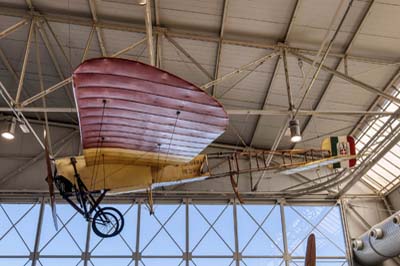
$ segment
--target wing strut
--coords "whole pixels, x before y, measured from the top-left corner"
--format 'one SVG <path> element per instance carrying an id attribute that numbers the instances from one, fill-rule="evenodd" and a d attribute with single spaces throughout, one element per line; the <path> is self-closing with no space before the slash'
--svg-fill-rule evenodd
<path id="1" fill-rule="evenodd" d="M 228 159 L 229 167 L 230 179 L 232 187 L 233 190 L 237 198 L 242 205 L 244 202 L 239 193 L 238 187 L 238 183 L 236 182 L 234 178 L 235 174 L 233 170 L 231 159 L 231 158 Z M 237 158 L 235 155 L 236 163 L 238 163 Z M 236 174 L 237 176 L 239 175 L 238 170 Z M 238 169 L 238 164 L 237 166 L 237 171 Z"/>
<path id="2" fill-rule="evenodd" d="M 148 199 L 149 205 L 150 215 L 153 215 L 154 213 L 154 208 L 153 193 L 152 185 L 150 185 L 148 191 L 147 190 L 148 194 Z"/>
<path id="3" fill-rule="evenodd" d="M 44 141 L 45 151 L 45 155 L 47 170 L 47 176 L 45 180 L 47 181 L 49 189 L 50 198 L 50 202 L 53 220 L 56 231 L 58 231 L 57 215 L 56 210 L 56 206 L 54 188 L 54 181 L 51 164 L 51 160 L 48 146 L 49 146 L 48 140 L 48 136 L 46 132 L 46 130 L 44 134 L 45 139 Z"/>

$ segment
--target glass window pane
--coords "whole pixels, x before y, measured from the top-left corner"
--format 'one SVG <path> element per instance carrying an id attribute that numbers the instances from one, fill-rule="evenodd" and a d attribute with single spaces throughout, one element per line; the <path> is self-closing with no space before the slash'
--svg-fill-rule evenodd
<path id="1" fill-rule="evenodd" d="M 268 254 L 273 255 L 283 256 L 283 249 L 284 251 L 280 211 L 280 207 L 277 205 L 247 205 L 240 205 L 237 207 L 238 229 L 238 233 L 239 249 L 242 255 L 255 256 Z"/>
<path id="2" fill-rule="evenodd" d="M 237 242 L 242 265 L 271 265 L 284 265 L 283 256 L 284 244 L 281 221 L 281 209 L 279 205 L 255 204 L 236 205 L 237 222 L 234 222 L 234 207 L 233 203 L 205 204 L 199 201 L 188 205 L 188 212 L 185 204 L 158 204 L 154 206 L 155 214 L 151 216 L 145 203 L 141 205 L 140 233 L 137 237 L 138 204 L 124 204 L 102 205 L 102 207 L 113 206 L 122 212 L 125 218 L 125 227 L 120 235 L 110 238 L 100 238 L 94 234 L 85 219 L 67 204 L 58 204 L 59 230 L 54 229 L 50 207 L 46 205 L 43 213 L 41 238 L 39 244 L 39 259 L 37 264 L 42 266 L 63 265 L 82 266 L 85 253 L 88 228 L 90 233 L 89 252 L 89 266 L 104 266 L 113 264 L 131 266 L 135 265 L 136 242 L 139 238 L 139 265 L 185 266 L 186 240 L 189 239 L 189 265 L 197 266 L 204 265 L 236 265 L 235 256 L 235 224 L 237 224 Z M 300 258 L 304 257 L 307 237 L 312 232 L 316 235 L 317 249 L 317 257 L 337 257 L 337 261 L 345 261 L 344 242 L 339 208 L 330 206 L 284 206 L 289 249 L 291 255 Z M 1 249 L 0 265 L 16 265 L 23 266 L 33 264 L 28 258 L 34 247 L 40 205 L 25 204 L 2 204 L 0 219 L 0 231 L 3 235 L 12 234 L 12 223 L 16 224 L 17 231 L 9 242 L 6 237 L 0 238 L 0 245 L 4 248 L 7 244 L 13 248 Z M 333 261 L 320 259 L 320 265 L 335 265 Z M 25 242 L 18 246 L 18 233 L 20 233 Z M 186 236 L 186 222 L 188 218 L 189 235 Z M 301 258 L 295 262 L 301 264 Z M 14 222 L 7 224 L 8 219 Z"/>
<path id="3" fill-rule="evenodd" d="M 231 204 L 223 205 L 206 205 L 193 203 L 189 209 L 189 235 L 190 249 L 193 255 L 232 255 L 234 251 L 234 239 L 233 216 L 233 208 Z"/>
<path id="4" fill-rule="evenodd" d="M 287 225 L 286 229 L 288 237 L 288 243 L 289 251 L 292 256 L 304 256 L 306 249 L 307 239 L 310 233 L 314 233 L 316 238 L 317 252 L 318 256 L 341 256 L 346 257 L 344 236 L 342 229 L 339 208 L 330 206 L 290 206 L 285 208 L 285 217 Z"/>
<path id="5" fill-rule="evenodd" d="M 154 206 L 154 214 L 151 216 L 149 209 L 144 206 L 142 206 L 141 214 L 140 251 L 143 255 L 177 255 L 181 256 L 185 249 L 185 232 L 181 230 L 185 230 L 185 205 L 181 204 L 158 204 Z"/>
<path id="6" fill-rule="evenodd" d="M 0 255 L 28 255 L 33 251 L 34 245 L 35 237 L 36 235 L 31 232 L 36 232 L 40 206 L 39 204 L 0 204 Z"/>

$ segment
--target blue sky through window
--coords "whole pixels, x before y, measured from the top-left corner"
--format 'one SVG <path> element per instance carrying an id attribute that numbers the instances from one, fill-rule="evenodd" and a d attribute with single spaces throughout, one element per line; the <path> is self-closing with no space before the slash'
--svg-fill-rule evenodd
<path id="1" fill-rule="evenodd" d="M 273 266 L 284 265 L 283 256 L 284 244 L 281 221 L 281 211 L 279 205 L 252 204 L 236 205 L 237 225 L 237 242 L 235 237 L 234 206 L 230 203 L 208 204 L 193 201 L 186 209 L 186 204 L 155 204 L 155 215 L 151 216 L 145 203 L 141 203 L 140 232 L 137 236 L 138 204 L 113 204 L 124 214 L 125 227 L 121 234 L 113 238 L 103 239 L 90 232 L 88 265 L 99 266 L 135 266 L 135 255 L 140 258 L 139 265 L 150 266 L 175 266 L 186 265 L 184 258 L 187 248 L 191 259 L 189 265 L 198 266 L 206 265 L 211 266 L 236 265 L 234 258 L 236 247 L 239 251 L 240 265 L 249 266 Z M 346 266 L 345 244 L 339 208 L 335 206 L 284 206 L 289 251 L 294 258 L 290 265 L 303 265 L 307 236 L 312 232 L 316 234 L 318 265 Z M 55 232 L 49 206 L 45 206 L 38 250 L 40 251 L 38 265 L 45 266 L 83 265 L 82 255 L 86 247 L 88 224 L 81 215 L 77 214 L 73 208 L 65 204 L 57 204 L 60 230 Z M 31 265 L 30 255 L 34 250 L 40 210 L 40 204 L 0 204 L 0 266 Z M 339 257 L 334 260 L 325 258 L 329 256 Z M 186 231 L 189 235 L 186 240 Z"/>

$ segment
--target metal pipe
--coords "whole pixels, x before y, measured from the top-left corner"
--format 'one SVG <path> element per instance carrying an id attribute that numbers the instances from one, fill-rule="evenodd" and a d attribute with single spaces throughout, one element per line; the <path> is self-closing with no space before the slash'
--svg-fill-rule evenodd
<path id="1" fill-rule="evenodd" d="M 339 78 L 359 87 L 364 89 L 370 92 L 381 96 L 396 103 L 400 104 L 400 99 L 397 98 L 380 90 L 361 81 L 355 79 L 334 69 L 331 68 L 324 65 L 320 65 L 319 63 L 316 63 L 317 66 L 322 68 L 323 70 L 332 74 Z M 313 60 L 297 52 L 289 50 L 291 54 L 309 64 L 313 64 Z"/>
<path id="2" fill-rule="evenodd" d="M 163 27 L 154 27 L 153 31 L 160 33 L 167 31 L 171 37 L 181 38 L 209 42 L 219 42 L 219 38 L 213 32 L 203 33 L 182 31 L 182 29 L 167 29 Z M 69 13 L 46 12 L 46 14 L 34 14 L 34 16 L 45 17 L 48 21 L 62 23 L 92 27 L 93 23 L 92 19 L 86 18 Z M 234 39 L 224 38 L 223 43 L 238 46 L 242 46 L 263 49 L 275 49 L 281 46 L 274 43 L 276 41 L 269 40 L 265 40 L 261 42 L 258 40 L 248 39 L 244 36 L 238 36 Z M 141 24 L 136 24 L 119 21 L 109 21 L 101 22 L 99 21 L 96 25 L 97 27 L 114 30 L 132 32 L 145 33 L 146 31 L 145 27 Z M 348 61 L 349 60 L 376 64 L 389 65 L 397 64 L 400 62 L 379 58 L 373 58 L 347 55 Z M 12 8 L 4 5 L 0 5 L 0 15 L 4 15 L 16 17 L 20 17 L 33 16 L 30 12 L 21 8 Z M 299 52 L 304 54 L 315 55 L 318 51 L 311 49 L 303 49 L 296 47 L 289 47 L 287 49 Z M 347 54 L 341 53 L 330 53 L 329 57 L 344 58 Z"/>
<path id="3" fill-rule="evenodd" d="M 88 266 L 90 261 L 90 257 L 88 256 L 90 252 L 90 248 L 91 230 L 91 221 L 88 221 L 87 223 L 85 247 L 84 255 L 82 259 L 84 263 L 84 266 Z"/>
<path id="4" fill-rule="evenodd" d="M 65 77 L 60 64 L 57 58 L 56 54 L 50 41 L 46 31 L 38 21 L 37 23 L 37 27 L 38 27 L 41 38 L 49 54 L 54 67 L 58 75 L 61 80 L 65 80 Z M 69 84 L 64 84 L 65 93 L 72 107 L 75 103 L 69 87 L 67 85 Z"/>
<path id="5" fill-rule="evenodd" d="M 16 95 L 15 100 L 16 103 L 19 104 L 21 93 L 23 86 L 26 70 L 27 65 L 30 51 L 30 45 L 34 28 L 35 24 L 35 19 L 32 19 L 31 22 L 27 40 L 27 42 L 24 57 L 22 66 L 21 73 L 18 86 Z"/>
<path id="6" fill-rule="evenodd" d="M 44 85 L 42 67 L 40 57 L 40 51 L 38 41 L 38 30 L 36 27 L 34 33 L 35 39 L 34 37 L 36 53 L 37 73 L 39 78 L 40 90 L 43 91 L 44 89 Z M 44 114 L 45 122 L 45 126 L 47 138 L 47 142 L 49 146 L 50 155 L 51 154 L 53 154 L 51 137 L 51 133 L 49 128 L 47 112 L 45 110 Z M 42 101 L 43 108 L 47 108 L 46 98 L 44 97 L 43 96 Z"/>
<path id="7" fill-rule="evenodd" d="M 110 56 L 113 57 L 117 57 L 135 48 L 143 43 L 148 39 L 146 37 L 142 39 L 121 50 L 117 52 Z"/>
<path id="8" fill-rule="evenodd" d="M 230 78 L 235 75 L 240 73 L 245 70 L 251 67 L 252 66 L 264 63 L 266 61 L 278 55 L 279 55 L 279 51 L 275 51 L 265 56 L 246 64 L 231 72 L 226 74 L 225 75 L 207 83 L 201 86 L 202 89 L 206 89 L 225 80 Z"/>
<path id="9" fill-rule="evenodd" d="M 53 92 L 64 86 L 65 86 L 72 82 L 72 77 L 69 77 L 65 79 L 54 85 L 50 87 L 44 91 L 37 94 L 31 97 L 20 104 L 21 107 L 24 107 L 28 105 Z M 132 45 L 117 52 L 113 55 L 111 57 L 119 56 L 120 55 L 132 49 L 137 46 L 136 43 L 132 44 Z"/>
<path id="10" fill-rule="evenodd" d="M 218 47 L 217 45 L 216 59 L 214 69 L 214 75 L 213 79 L 217 79 L 219 74 L 220 65 L 222 48 L 223 42 L 222 43 L 225 29 L 225 25 L 228 11 L 229 0 L 224 0 L 224 5 L 221 18 L 221 24 L 220 29 Z M 211 89 L 211 95 L 215 97 L 216 95 L 216 89 L 214 84 Z"/>
<path id="11" fill-rule="evenodd" d="M 291 113 L 293 112 L 295 107 L 294 107 L 292 95 L 290 84 L 288 69 L 287 56 L 287 52 L 285 49 L 281 49 L 281 56 L 283 60 L 284 66 L 285 77 L 286 85 L 288 100 L 289 110 Z"/>
<path id="12" fill-rule="evenodd" d="M 233 218 L 234 240 L 235 252 L 234 256 L 235 264 L 236 266 L 240 266 L 241 256 L 240 258 L 239 245 L 239 241 L 238 224 L 237 205 L 236 199 L 235 197 L 232 201 L 233 209 Z"/>
<path id="13" fill-rule="evenodd" d="M 394 86 L 394 85 L 400 77 L 400 68 L 398 68 L 396 72 L 392 77 L 385 87 L 382 91 L 385 92 L 389 92 L 391 88 L 392 90 Z M 354 135 L 357 129 L 359 129 L 365 120 L 365 117 L 362 117 L 357 123 L 351 131 L 350 135 Z M 376 108 L 378 105 L 381 99 L 381 97 L 379 96 L 377 96 L 373 103 L 369 106 L 368 110 L 372 110 Z M 396 97 L 398 94 L 399 93 L 396 93 Z"/>
<path id="14" fill-rule="evenodd" d="M 339 32 L 348 14 L 353 3 L 353 0 L 350 0 L 350 1 L 346 9 L 344 14 L 341 19 L 338 26 L 333 35 L 318 65 L 318 67 L 313 76 L 298 106 L 300 109 L 302 105 L 310 90 L 312 89 L 313 85 L 317 78 L 324 63 L 327 58 L 328 55 Z M 314 68 L 314 65 L 317 63 L 315 59 L 312 64 L 312 68 Z M 338 9 L 337 12 L 338 12 L 340 8 L 340 4 Z M 297 113 L 295 113 L 294 118 L 296 117 Z M 324 43 L 321 45 L 324 46 Z"/>
<path id="15" fill-rule="evenodd" d="M 330 110 L 322 110 L 318 111 L 310 110 L 300 110 L 297 115 L 306 116 L 312 115 L 329 116 L 335 116 L 342 115 L 347 116 L 351 115 L 358 116 L 364 115 L 375 116 L 389 116 L 398 115 L 394 112 L 390 112 L 386 111 L 381 112 L 377 111 L 356 111 L 346 110 L 342 111 Z M 230 115 L 256 115 L 279 116 L 284 116 L 292 114 L 289 110 L 279 109 L 262 110 L 256 109 L 241 110 L 231 109 L 227 109 L 226 112 Z M 23 112 L 34 112 L 65 113 L 75 113 L 77 112 L 76 108 L 70 107 L 23 107 L 19 108 L 15 108 L 15 110 Z M 0 107 L 0 112 L 6 112 L 11 110 L 6 107 Z"/>
<path id="16" fill-rule="evenodd" d="M 41 150 L 36 156 L 29 161 L 24 163 L 22 166 L 18 166 L 18 167 L 12 170 L 0 178 L 0 184 L 3 185 L 11 178 L 20 173 L 40 160 L 43 159 L 43 153 Z M 76 130 L 73 131 L 69 133 L 69 134 L 53 144 L 53 147 L 59 146 L 70 140 L 77 132 Z"/>
<path id="17" fill-rule="evenodd" d="M 37 264 L 40 247 L 40 237 L 41 237 L 43 221 L 45 206 L 44 198 L 41 198 L 40 203 L 39 217 L 38 220 L 36 231 L 35 241 L 34 245 L 32 262 L 32 266 L 36 266 Z"/>
<path id="18" fill-rule="evenodd" d="M 374 226 L 352 242 L 353 251 L 356 261 L 363 265 L 377 265 L 390 258 L 393 258 L 400 255 L 400 226 L 397 222 L 398 217 L 400 217 L 400 212 L 398 212 Z"/>
<path id="19" fill-rule="evenodd" d="M 283 199 L 281 199 L 279 203 L 280 209 L 281 218 L 282 232 L 283 241 L 284 247 L 284 251 L 283 258 L 285 262 L 285 266 L 289 266 L 290 264 L 290 255 L 288 247 L 287 237 L 286 224 L 286 219 L 285 215 L 284 204 L 285 200 Z"/>
<path id="20" fill-rule="evenodd" d="M 44 23 L 45 23 L 47 27 L 50 32 L 51 35 L 55 41 L 65 60 L 68 64 L 71 70 L 73 67 L 72 68 L 72 64 L 65 51 L 62 45 L 50 24 L 46 19 L 44 19 Z"/>
<path id="21" fill-rule="evenodd" d="M 86 56 L 91 44 L 95 29 L 95 26 L 93 25 L 89 34 L 88 39 L 86 43 L 84 51 L 82 56 L 81 63 L 85 61 L 86 60 Z"/>
<path id="22" fill-rule="evenodd" d="M 348 54 L 352 48 L 365 23 L 366 23 L 373 6 L 376 0 L 372 0 L 369 4 L 368 8 L 360 22 L 357 27 L 357 29 L 353 35 L 344 52 L 344 54 Z M 313 109 L 317 110 L 320 106 L 326 97 L 327 97 L 328 93 L 327 93 L 333 84 L 334 77 L 332 74 L 327 84 L 320 95 Z M 343 63 L 344 67 L 344 72 L 347 76 L 348 74 L 348 61 L 347 56 L 345 56 L 339 61 L 335 68 L 338 71 Z M 303 127 L 303 132 L 306 132 L 306 130 L 311 123 L 312 117 L 308 118 L 310 119 L 307 119 Z M 352 133 L 348 135 L 353 135 Z"/>
<path id="23" fill-rule="evenodd" d="M 140 236 L 141 230 L 140 232 L 141 224 L 141 213 L 142 201 L 140 198 L 139 201 L 137 203 L 137 217 L 136 232 L 136 236 L 135 255 L 134 253 L 135 259 L 135 266 L 139 266 L 141 257 L 140 254 Z"/>
<path id="24" fill-rule="evenodd" d="M 42 92 L 39 93 L 26 100 L 19 105 L 22 107 L 24 107 L 34 102 L 47 95 L 72 82 L 72 77 L 69 77 L 52 86 Z"/>
<path id="25" fill-rule="evenodd" d="M 18 122 L 24 123 L 28 128 L 31 133 L 32 133 L 39 144 L 44 150 L 44 145 L 42 141 L 38 136 L 35 131 L 30 124 L 23 114 L 24 113 L 16 111 L 12 103 L 12 99 L 10 95 L 8 93 L 5 87 L 1 81 L 0 82 L 0 94 L 3 99 L 9 107 L 9 108 L 12 112 L 13 113 L 15 118 L 17 118 Z"/>
<path id="26" fill-rule="evenodd" d="M 208 73 L 208 71 L 196 60 L 177 42 L 167 34 L 165 34 L 166 39 L 176 48 L 186 56 L 199 70 L 211 80 L 213 80 L 214 79 L 212 75 Z"/>
<path id="27" fill-rule="evenodd" d="M 103 57 L 106 57 L 107 55 L 101 30 L 102 29 L 97 26 L 98 20 L 96 8 L 96 5 L 95 0 L 88 0 L 90 9 L 96 32 L 96 33 L 98 40 L 100 49 Z"/>
<path id="28" fill-rule="evenodd" d="M 1 32 L 0 33 L 0 39 L 1 39 L 7 36 L 13 32 L 17 30 L 23 26 L 28 23 L 28 21 L 27 19 L 23 19 L 23 20 L 9 27 Z"/>
<path id="29" fill-rule="evenodd" d="M 389 116 L 396 115 L 396 112 L 380 111 L 369 111 L 337 110 L 303 110 L 293 109 L 298 111 L 298 115 L 305 116 L 313 115 L 330 116 L 335 116 L 342 115 L 346 116 L 350 115 L 361 116 L 367 115 L 374 116 Z M 225 111 L 230 115 L 268 115 L 272 116 L 281 115 L 287 115 L 291 114 L 291 110 L 279 109 L 271 109 L 267 110 L 255 109 L 229 109 Z"/>
<path id="30" fill-rule="evenodd" d="M 276 151 L 279 145 L 279 144 L 285 133 L 290 120 L 291 120 L 291 115 L 288 115 L 286 119 L 282 125 L 279 132 L 278 133 L 271 148 L 272 153 L 268 154 L 266 161 L 267 168 L 270 164 L 274 155 L 273 152 Z M 256 191 L 264 178 L 266 171 L 264 171 L 260 176 L 252 189 L 254 191 Z"/>
<path id="31" fill-rule="evenodd" d="M 145 6 L 145 23 L 147 39 L 148 46 L 147 47 L 149 57 L 150 65 L 155 66 L 154 46 L 153 43 L 153 30 L 151 12 L 151 1 L 149 0 L 147 0 Z"/>

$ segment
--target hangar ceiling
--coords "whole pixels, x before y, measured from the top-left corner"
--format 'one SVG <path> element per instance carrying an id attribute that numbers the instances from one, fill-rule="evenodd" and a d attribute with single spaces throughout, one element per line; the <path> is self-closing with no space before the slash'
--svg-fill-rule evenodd
<path id="1" fill-rule="evenodd" d="M 358 148 L 365 155 L 362 160 L 376 163 L 391 149 L 398 149 L 397 107 L 400 102 L 397 98 L 398 79 L 400 74 L 398 48 L 400 43 L 399 20 L 400 4 L 394 0 L 339 0 L 331 1 L 309 0 L 258 0 L 250 1 L 228 0 L 221 1 L 205 0 L 153 0 L 149 10 L 133 1 L 117 0 L 81 0 L 59 1 L 29 0 L 8 1 L 0 0 L 0 79 L 4 87 L 3 93 L 9 93 L 14 102 L 15 110 L 22 112 L 36 128 L 47 115 L 50 122 L 53 148 L 61 154 L 79 153 L 79 145 L 77 116 L 69 78 L 74 68 L 85 59 L 103 56 L 114 56 L 150 63 L 152 57 L 158 67 L 177 75 L 201 87 L 220 101 L 230 115 L 230 127 L 214 144 L 213 149 L 231 148 L 280 149 L 319 147 L 322 139 L 330 135 L 352 135 L 359 137 Z M 37 162 L 41 160 L 41 148 L 32 136 L 21 136 L 12 143 L 0 142 L 3 167 L 0 182 L 7 190 L 24 187 L 23 179 L 13 180 L 12 175 L 32 172 Z M 359 170 L 355 170 L 338 193 L 343 194 L 360 180 L 370 193 L 387 194 L 397 186 L 398 172 L 392 171 L 392 177 L 380 178 L 366 173 L 374 164 L 364 162 Z M 294 145 L 286 134 L 291 113 L 287 93 L 288 83 L 292 94 L 294 109 L 300 122 L 303 141 Z M 4 119 L 9 119 L 10 107 L 2 100 L 0 107 Z M 151 29 L 153 38 L 150 43 L 146 37 Z M 287 84 L 284 60 L 287 60 Z M 46 107 L 41 100 L 45 93 Z M 316 177 L 314 172 L 308 178 Z"/>

